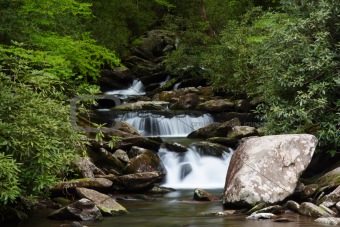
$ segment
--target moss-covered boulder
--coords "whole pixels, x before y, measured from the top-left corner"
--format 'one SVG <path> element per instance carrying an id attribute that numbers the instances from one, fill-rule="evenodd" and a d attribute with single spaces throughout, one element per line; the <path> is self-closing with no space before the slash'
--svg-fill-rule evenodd
<path id="1" fill-rule="evenodd" d="M 165 172 L 164 166 L 161 161 L 156 152 L 155 152 L 151 150 L 145 150 L 142 154 L 138 155 L 135 157 L 131 158 L 123 172 L 126 174 L 132 174 L 146 172 L 152 172 L 154 171 Z"/>
<path id="2" fill-rule="evenodd" d="M 320 207 L 312 203 L 308 202 L 302 202 L 299 209 L 299 213 L 305 215 L 313 217 L 330 217 L 331 215 L 323 209 Z"/>
<path id="3" fill-rule="evenodd" d="M 193 199 L 197 201 L 217 201 L 221 199 L 216 196 L 202 189 L 197 188 L 196 190 L 195 188 Z"/>
<path id="4" fill-rule="evenodd" d="M 109 216 L 123 214 L 128 213 L 128 211 L 121 205 L 109 196 L 98 192 L 94 190 L 83 188 L 77 188 L 76 191 L 77 195 L 81 198 L 85 198 L 90 200 L 94 202 L 94 203 L 100 210 L 104 216 Z"/>

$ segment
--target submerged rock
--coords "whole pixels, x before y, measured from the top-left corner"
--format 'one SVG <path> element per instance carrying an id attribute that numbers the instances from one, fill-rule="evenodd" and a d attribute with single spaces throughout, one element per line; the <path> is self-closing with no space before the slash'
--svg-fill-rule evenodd
<path id="1" fill-rule="evenodd" d="M 52 219 L 71 220 L 78 220 L 89 221 L 98 220 L 102 219 L 102 215 L 100 211 L 96 205 L 90 200 L 85 198 L 83 198 L 67 206 L 55 211 L 51 213 L 48 217 Z"/>
<path id="2" fill-rule="evenodd" d="M 234 153 L 231 159 L 227 175 L 224 193 L 223 202 L 225 207 L 233 206 L 244 207 L 251 207 L 262 202 L 271 204 L 282 201 L 294 192 L 300 176 L 308 165 L 314 152 L 317 142 L 316 136 L 305 134 L 292 134 L 290 135 L 280 135 L 251 138 L 242 143 Z"/>
<path id="3" fill-rule="evenodd" d="M 193 199 L 197 201 L 216 201 L 220 200 L 219 198 L 212 194 L 202 189 L 195 189 Z"/>
<path id="4" fill-rule="evenodd" d="M 263 219 L 272 219 L 276 217 L 276 215 L 271 213 L 254 213 L 256 214 L 251 214 L 251 215 L 246 217 L 246 219 L 258 220 Z"/>
<path id="5" fill-rule="evenodd" d="M 314 221 L 318 223 L 330 225 L 339 225 L 340 223 L 340 218 L 332 217 L 323 217 L 319 218 L 315 220 Z"/>
<path id="6" fill-rule="evenodd" d="M 123 206 L 118 203 L 113 199 L 107 195 L 98 192 L 94 190 L 83 188 L 77 188 L 76 190 L 77 194 L 79 197 L 88 199 L 94 202 L 94 203 L 101 211 L 103 215 L 115 215 L 128 213 L 128 211 Z"/>

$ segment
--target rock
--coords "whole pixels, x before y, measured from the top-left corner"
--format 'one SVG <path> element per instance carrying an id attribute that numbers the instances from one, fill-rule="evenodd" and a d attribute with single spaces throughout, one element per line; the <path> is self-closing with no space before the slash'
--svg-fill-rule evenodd
<path id="1" fill-rule="evenodd" d="M 297 212 L 299 212 L 300 206 L 297 202 L 290 200 L 286 202 L 285 207 L 292 211 Z"/>
<path id="2" fill-rule="evenodd" d="M 318 193 L 327 189 L 336 187 L 340 185 L 340 167 L 338 167 L 329 172 L 328 172 L 319 178 L 316 183 L 317 183 L 319 187 L 317 190 Z"/>
<path id="3" fill-rule="evenodd" d="M 104 174 L 104 172 L 96 166 L 93 163 L 89 157 L 81 157 L 77 159 L 75 163 L 76 167 L 78 168 L 80 172 L 82 177 L 87 178 L 94 178 L 94 175 L 97 174 Z"/>
<path id="4" fill-rule="evenodd" d="M 272 221 L 276 222 L 280 222 L 284 223 L 289 222 L 293 222 L 293 221 L 287 218 L 277 218 Z"/>
<path id="5" fill-rule="evenodd" d="M 230 120 L 222 123 L 210 136 L 211 137 L 227 137 L 229 132 L 232 131 L 233 127 L 237 126 L 241 126 L 241 123 L 239 119 L 238 118 L 234 118 Z"/>
<path id="6" fill-rule="evenodd" d="M 246 217 L 246 219 L 251 220 L 269 219 L 272 219 L 276 217 L 277 216 L 271 213 L 257 213 L 255 214 L 251 214 L 251 215 Z"/>
<path id="7" fill-rule="evenodd" d="M 261 126 L 261 123 L 256 120 L 255 115 L 251 113 L 247 113 L 231 112 L 228 111 L 228 112 L 215 113 L 214 116 L 215 117 L 215 121 L 221 122 L 225 122 L 230 120 L 234 118 L 238 118 L 241 123 L 241 125 L 253 127 L 257 127 L 256 128 Z"/>
<path id="8" fill-rule="evenodd" d="M 265 213 L 280 214 L 284 213 L 284 209 L 280 206 L 279 205 L 276 205 L 272 206 L 266 207 L 254 212 L 255 213 Z"/>
<path id="9" fill-rule="evenodd" d="M 266 204 L 264 203 L 260 203 L 256 205 L 246 212 L 246 214 L 251 214 L 256 212 L 257 211 L 262 209 L 266 207 Z"/>
<path id="10" fill-rule="evenodd" d="M 188 151 L 188 148 L 185 146 L 181 144 L 174 142 L 176 143 L 165 143 L 164 142 L 163 147 L 170 151 L 181 153 Z"/>
<path id="11" fill-rule="evenodd" d="M 75 221 L 71 223 L 71 227 L 83 227 L 83 225 L 78 222 Z"/>
<path id="12" fill-rule="evenodd" d="M 318 140 L 313 135 L 303 134 L 291 134 L 289 135 L 284 135 L 266 136 L 248 139 L 237 148 L 232 157 L 229 165 L 224 192 L 223 202 L 225 207 L 232 206 L 251 207 L 261 202 L 273 204 L 282 201 L 294 192 L 300 176 L 309 164 L 315 149 Z"/>
<path id="13" fill-rule="evenodd" d="M 197 189 L 199 188 L 195 189 L 193 199 L 197 201 L 216 201 L 220 200 L 219 198 L 212 194 L 202 189 Z"/>
<path id="14" fill-rule="evenodd" d="M 73 190 L 78 187 L 87 188 L 89 188 L 101 191 L 105 191 L 113 185 L 112 181 L 102 178 L 84 178 L 82 179 L 76 179 L 71 181 L 61 182 L 58 183 L 54 186 L 50 188 L 50 191 L 56 195 L 61 194 L 65 191 L 69 190 Z"/>
<path id="15" fill-rule="evenodd" d="M 153 152 L 152 150 L 143 148 L 137 146 L 133 146 L 128 152 L 128 157 L 131 159 L 137 157 L 137 156 L 142 154 L 146 152 Z"/>
<path id="16" fill-rule="evenodd" d="M 303 188 L 302 193 L 302 198 L 308 198 L 312 197 L 318 188 L 318 185 L 316 184 L 311 184 L 307 185 Z"/>
<path id="17" fill-rule="evenodd" d="M 108 216 L 128 213 L 128 211 L 122 206 L 113 199 L 107 195 L 98 192 L 94 190 L 83 188 L 77 188 L 76 190 L 77 194 L 79 197 L 88 199 L 94 202 L 94 203 L 100 210 L 104 216 Z"/>
<path id="18" fill-rule="evenodd" d="M 340 201 L 340 187 L 339 185 L 336 189 L 329 194 L 324 196 L 324 197 L 319 200 L 321 201 L 317 201 L 317 204 L 320 204 L 326 207 L 330 207 L 333 206 Z"/>
<path id="19" fill-rule="evenodd" d="M 112 168 L 118 172 L 120 173 L 125 167 L 127 165 L 111 153 L 104 149 L 105 148 L 100 148 L 100 152 L 99 153 L 100 157 L 96 160 L 97 165 L 100 166 L 104 166 L 109 169 Z"/>
<path id="20" fill-rule="evenodd" d="M 113 180 L 113 188 L 117 190 L 124 191 L 141 191 L 149 189 L 153 187 L 155 183 L 161 182 L 163 180 L 164 174 L 160 172 L 144 172 L 142 173 L 130 174 L 117 177 Z"/>
<path id="21" fill-rule="evenodd" d="M 146 172 L 152 172 L 154 171 L 165 172 L 165 169 L 163 164 L 155 151 L 148 150 L 143 153 L 131 159 L 130 160 L 126 166 L 125 170 L 124 168 L 124 173 L 127 174 L 132 174 Z"/>
<path id="22" fill-rule="evenodd" d="M 154 100 L 158 100 L 163 101 L 170 102 L 173 100 L 177 100 L 184 96 L 185 96 L 189 94 L 199 94 L 199 90 L 197 88 L 193 87 L 184 87 L 186 88 L 181 88 L 176 90 L 168 91 L 163 91 L 158 94 L 154 96 Z"/>
<path id="23" fill-rule="evenodd" d="M 228 139 L 237 141 L 238 140 L 245 137 L 256 136 L 258 135 L 256 128 L 248 126 L 235 126 L 228 132 L 227 137 Z"/>
<path id="24" fill-rule="evenodd" d="M 55 211 L 51 213 L 48 217 L 53 219 L 70 220 L 78 220 L 89 221 L 98 220 L 102 219 L 102 215 L 100 211 L 96 205 L 90 200 L 85 198 L 82 199 L 77 201 L 67 206 Z"/>
<path id="25" fill-rule="evenodd" d="M 194 149 L 195 148 L 200 155 L 205 156 L 222 157 L 225 152 L 232 153 L 232 150 L 228 147 L 215 143 L 203 141 L 204 142 L 196 142 L 191 145 Z"/>
<path id="26" fill-rule="evenodd" d="M 299 213 L 305 215 L 313 217 L 330 217 L 331 215 L 323 209 L 316 205 L 312 203 L 308 202 L 302 202 L 299 209 Z"/>
<path id="27" fill-rule="evenodd" d="M 102 70 L 101 75 L 101 76 L 98 80 L 102 92 L 113 90 L 116 89 L 124 89 L 128 87 L 131 82 L 132 84 L 132 76 L 130 81 L 127 77 L 126 79 L 128 80 L 126 82 L 122 81 L 120 77 L 116 77 L 114 74 L 114 70 L 109 70 L 105 69 L 107 70 Z M 127 69 L 126 67 L 127 71 L 130 71 Z"/>
<path id="28" fill-rule="evenodd" d="M 162 187 L 157 186 L 153 186 L 148 192 L 148 193 L 159 194 L 164 194 L 169 193 L 175 191 L 176 191 L 176 190 L 172 188 Z"/>
<path id="29" fill-rule="evenodd" d="M 184 96 L 180 97 L 180 98 L 177 102 L 171 109 L 186 110 L 190 110 L 195 109 L 195 108 L 199 101 L 199 96 L 197 94 L 193 93 L 188 93 L 190 94 L 185 94 Z"/>
<path id="30" fill-rule="evenodd" d="M 319 218 L 315 220 L 314 221 L 318 223 L 329 225 L 339 225 L 340 223 L 340 218 L 332 217 L 323 217 Z"/>
<path id="31" fill-rule="evenodd" d="M 206 126 L 193 131 L 187 137 L 187 138 L 194 139 L 206 139 L 212 136 L 213 134 L 218 128 L 221 124 L 216 122 L 217 123 L 213 123 Z"/>
<path id="32" fill-rule="evenodd" d="M 162 140 L 159 138 L 154 137 L 150 137 L 136 136 L 137 137 L 124 138 L 120 141 L 117 143 L 116 148 L 118 149 L 129 150 L 131 147 L 136 146 L 148 149 L 154 150 L 158 150 L 160 147 L 162 143 Z"/>
<path id="33" fill-rule="evenodd" d="M 219 99 L 215 100 L 210 100 L 202 103 L 197 106 L 197 109 L 200 110 L 210 112 L 222 112 L 227 111 L 233 109 L 233 108 L 235 105 L 233 102 L 228 99 Z"/>
<path id="34" fill-rule="evenodd" d="M 329 208 L 323 205 L 319 205 L 320 208 L 324 210 L 329 214 L 332 216 L 336 216 L 338 214 Z"/>
<path id="35" fill-rule="evenodd" d="M 129 158 L 127 154 L 124 150 L 118 149 L 113 153 L 113 157 L 114 156 L 119 160 L 126 164 L 129 162 Z"/>
<path id="36" fill-rule="evenodd" d="M 113 111 L 118 110 L 161 110 L 166 109 L 169 103 L 168 102 L 160 101 L 137 101 L 139 102 L 123 104 L 112 108 Z"/>

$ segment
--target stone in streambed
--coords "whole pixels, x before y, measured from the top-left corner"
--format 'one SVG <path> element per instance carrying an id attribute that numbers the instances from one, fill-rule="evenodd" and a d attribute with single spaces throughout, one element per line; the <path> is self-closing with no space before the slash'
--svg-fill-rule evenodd
<path id="1" fill-rule="evenodd" d="M 158 183 L 162 181 L 164 176 L 165 176 L 164 173 L 158 172 L 141 172 L 143 173 L 129 174 L 117 177 L 113 179 L 112 178 L 113 184 L 113 189 L 123 191 L 142 191 L 147 190 L 151 188 L 156 184 L 154 183 Z"/>
<path id="2" fill-rule="evenodd" d="M 285 207 L 292 211 L 297 212 L 299 212 L 300 206 L 301 205 L 296 202 L 291 200 L 290 200 L 286 202 Z"/>
<path id="3" fill-rule="evenodd" d="M 285 212 L 283 208 L 282 207 L 278 205 L 273 205 L 275 206 L 270 206 L 266 207 L 254 212 L 254 214 L 259 213 L 268 213 L 277 214 L 281 214 Z"/>
<path id="4" fill-rule="evenodd" d="M 313 217 L 330 217 L 331 215 L 323 209 L 316 205 L 312 203 L 308 202 L 305 202 L 301 204 L 299 209 L 299 213 L 305 215 Z"/>
<path id="5" fill-rule="evenodd" d="M 276 217 L 277 216 L 271 213 L 257 213 L 255 214 L 251 214 L 251 215 L 246 217 L 246 219 L 251 220 L 269 219 L 272 219 Z"/>
<path id="6" fill-rule="evenodd" d="M 317 142 L 315 136 L 307 134 L 291 134 L 287 135 L 266 136 L 248 139 L 237 148 L 232 157 L 229 165 L 224 192 L 223 203 L 226 208 L 234 206 L 239 207 L 252 207 L 260 202 L 272 204 L 282 201 L 294 192 L 299 178 L 308 165 L 314 152 Z"/>
<path id="7" fill-rule="evenodd" d="M 102 219 L 102 215 L 100 211 L 96 205 L 90 200 L 85 198 L 83 198 L 67 206 L 55 211 L 51 213 L 48 217 L 52 219 L 71 220 L 80 220 L 87 221 L 100 220 Z"/>
<path id="8" fill-rule="evenodd" d="M 315 220 L 314 221 L 318 223 L 330 225 L 339 225 L 340 223 L 340 218 L 332 217 L 323 217 L 319 218 Z"/>
<path id="9" fill-rule="evenodd" d="M 150 150 L 146 150 L 146 151 L 139 155 L 130 159 L 124 170 L 125 175 L 126 174 L 130 174 L 146 172 L 152 172 L 154 171 L 165 172 L 165 169 L 163 164 L 156 152 Z"/>
<path id="10" fill-rule="evenodd" d="M 76 190 L 77 194 L 79 197 L 88 199 L 94 202 L 97 207 L 101 210 L 102 214 L 108 216 L 128 213 L 128 211 L 122 206 L 113 199 L 107 195 L 98 192 L 94 190 L 83 188 L 77 188 Z"/>
<path id="11" fill-rule="evenodd" d="M 202 189 L 195 189 L 193 199 L 197 201 L 216 201 L 220 200 L 219 198 L 212 194 Z"/>

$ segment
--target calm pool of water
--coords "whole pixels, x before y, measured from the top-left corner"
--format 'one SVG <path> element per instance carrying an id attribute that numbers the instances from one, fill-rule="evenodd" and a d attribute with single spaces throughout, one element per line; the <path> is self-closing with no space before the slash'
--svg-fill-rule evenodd
<path id="1" fill-rule="evenodd" d="M 85 226 L 108 227 L 117 226 L 128 227 L 132 226 L 153 227 L 172 227 L 183 226 L 187 227 L 204 226 L 217 226 L 240 227 L 300 227 L 304 226 L 308 227 L 325 226 L 313 222 L 314 218 L 311 218 L 290 213 L 283 215 L 294 221 L 287 223 L 278 223 L 271 220 L 254 221 L 245 219 L 246 215 L 212 216 L 203 216 L 202 213 L 218 212 L 223 210 L 221 202 L 211 203 L 196 203 L 192 201 L 193 194 L 193 190 L 182 190 L 167 194 L 163 196 L 155 198 L 153 201 L 133 200 L 119 201 L 119 203 L 126 207 L 130 213 L 126 215 L 114 217 L 105 217 L 103 221 L 89 222 L 79 222 Z M 51 210 L 44 210 L 36 213 L 27 220 L 15 224 L 1 225 L 4 227 L 58 227 L 71 223 L 70 221 L 56 221 L 45 218 Z M 221 195 L 222 190 L 206 190 L 216 195 Z"/>

